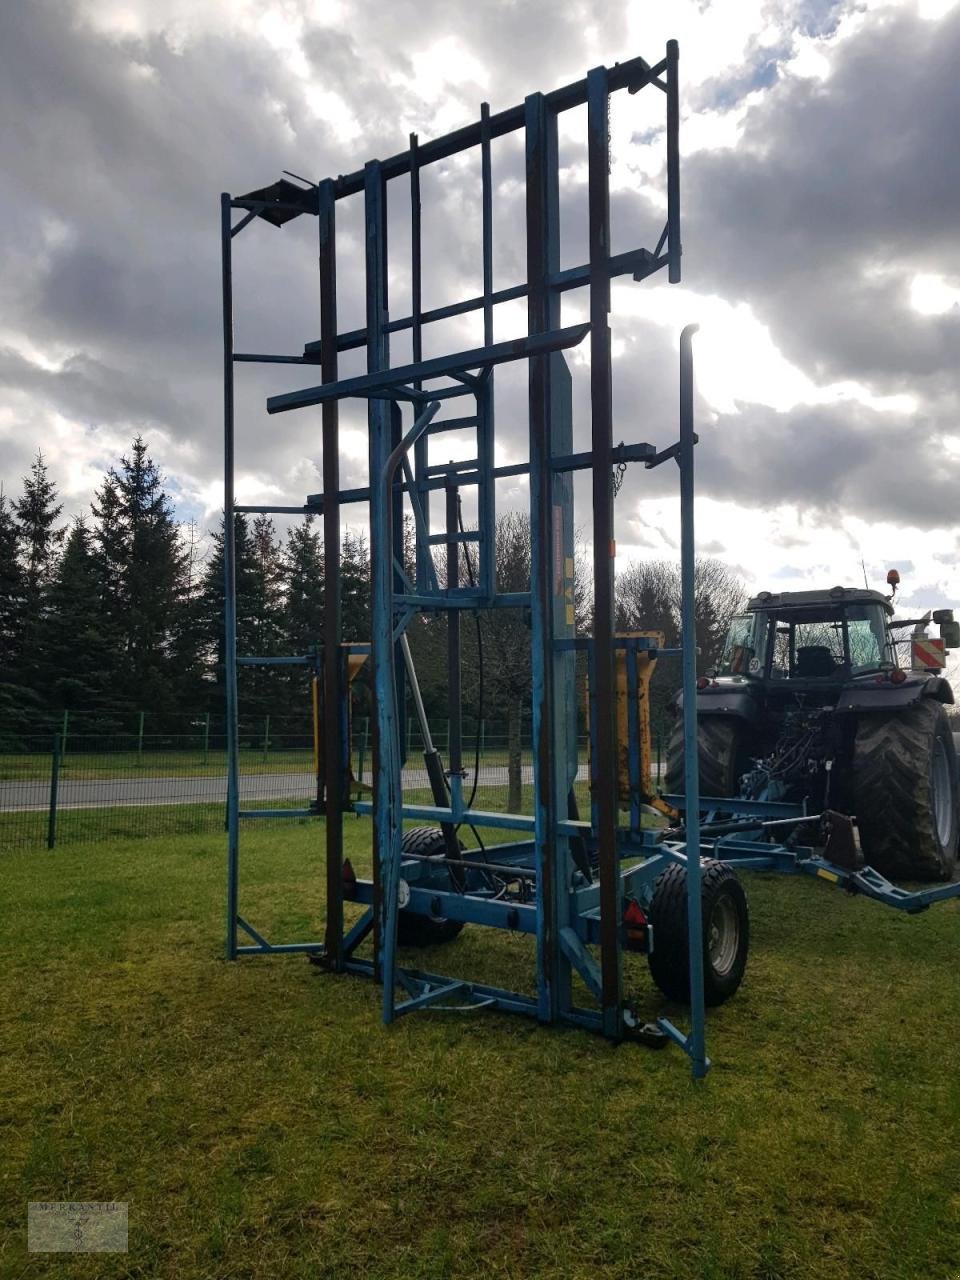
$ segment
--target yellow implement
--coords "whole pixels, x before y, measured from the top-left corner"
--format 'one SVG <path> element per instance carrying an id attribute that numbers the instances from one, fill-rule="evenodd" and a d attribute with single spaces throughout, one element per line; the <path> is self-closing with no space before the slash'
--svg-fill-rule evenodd
<path id="1" fill-rule="evenodd" d="M 322 784 L 323 774 L 322 739 L 320 730 L 321 710 L 321 680 L 316 674 L 311 681 L 311 690 L 314 774 L 318 780 L 318 784 Z M 347 654 L 347 678 L 348 684 L 352 683 L 366 661 L 366 654 Z M 362 782 L 353 778 L 351 769 L 350 783 L 354 786 L 362 786 Z M 349 709 L 348 711 L 348 741 L 349 739 Z"/>
<path id="2" fill-rule="evenodd" d="M 640 651 L 635 654 L 637 669 L 637 697 L 633 711 L 636 717 L 636 737 L 639 751 L 640 801 L 672 818 L 677 812 L 661 800 L 652 776 L 651 720 L 649 698 L 649 687 L 656 665 L 657 658 L 649 652 Z M 631 800 L 629 774 L 629 717 L 631 713 L 627 671 L 628 652 L 618 648 L 615 652 L 615 693 L 617 753 L 618 796 L 621 804 L 628 805 Z M 645 638 L 653 641 L 659 650 L 665 645 L 664 633 L 656 631 L 617 632 L 619 638 Z"/>

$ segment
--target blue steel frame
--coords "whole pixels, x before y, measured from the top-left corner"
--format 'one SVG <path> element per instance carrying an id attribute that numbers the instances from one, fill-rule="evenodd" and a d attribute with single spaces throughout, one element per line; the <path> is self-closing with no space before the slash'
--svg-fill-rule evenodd
<path id="1" fill-rule="evenodd" d="M 688 1036 L 662 1018 L 659 1029 L 689 1053 L 695 1077 L 706 1073 L 700 899 L 696 803 L 682 843 L 647 849 L 634 802 L 630 827 L 620 829 L 616 777 L 614 650 L 619 643 L 633 662 L 640 641 L 618 641 L 614 634 L 613 466 L 622 460 L 653 466 L 672 458 L 680 465 L 685 706 L 694 707 L 692 327 L 682 334 L 680 441 L 661 452 L 645 442 L 613 448 L 610 280 L 627 273 L 639 282 L 665 266 L 671 283 L 680 280 L 678 109 L 678 45 L 672 40 L 655 66 L 640 59 L 591 71 L 586 79 L 492 116 L 484 103 L 478 123 L 423 146 L 411 135 L 409 150 L 347 176 L 303 188 L 286 181 L 242 197 L 222 196 L 225 418 L 226 652 L 228 758 L 227 955 L 289 951 L 315 952 L 331 970 L 367 974 L 382 984 L 382 1021 L 454 997 L 458 1005 L 491 1007 L 592 1029 L 618 1041 L 639 1030 L 623 989 L 624 910 L 627 893 L 648 904 L 656 877 L 673 860 L 688 862 L 692 1028 Z M 234 517 L 240 511 L 323 514 L 326 606 L 322 646 L 328 922 L 323 942 L 270 943 L 238 913 L 239 821 L 284 811 L 241 812 L 238 798 Z M 533 672 L 534 814 L 487 813 L 465 808 L 460 772 L 459 611 L 504 607 L 530 609 Z M 318 217 L 320 246 L 320 337 L 297 356 L 236 353 L 232 337 L 232 238 L 256 216 L 278 225 L 304 212 Z M 321 405 L 324 490 L 294 507 L 237 506 L 234 491 L 234 365 L 246 361 L 320 365 L 319 385 L 270 398 L 269 413 Z M 440 610 L 448 615 L 451 738 L 448 805 L 404 805 L 401 788 L 403 677 L 397 642 L 414 612 Z M 421 303 L 420 173 L 424 166 L 478 145 L 481 156 L 483 294 L 425 313 Z M 665 93 L 668 216 L 657 246 L 610 254 L 609 97 L 649 87 Z M 340 614 L 339 549 L 341 507 L 354 501 L 370 505 L 373 614 L 370 651 L 375 708 L 373 801 L 350 804 L 344 730 L 346 699 Z M 395 951 L 402 878 L 408 910 L 528 933 L 536 937 L 537 997 L 400 968 Z M 525 133 L 527 280 L 508 289 L 493 290 L 491 141 L 521 128 Z M 557 121 L 562 112 L 586 104 L 588 126 L 589 262 L 560 270 Z M 488 849 L 483 867 L 464 853 L 459 891 L 437 883 L 434 865 L 401 856 L 402 819 L 423 818 L 449 829 L 465 822 L 517 832 L 523 837 Z M 498 593 L 494 557 L 494 482 L 518 473 L 530 475 L 532 576 L 529 593 Z M 571 472 L 593 471 L 594 637 L 575 639 L 566 600 Z M 337 324 L 336 201 L 363 192 L 366 232 L 366 323 L 364 329 L 341 333 Z M 589 823 L 568 814 L 570 694 L 575 647 L 587 648 L 591 673 L 592 811 Z M 529 463 L 494 466 L 494 367 L 519 358 L 529 369 Z M 412 312 L 391 320 L 387 283 L 386 201 L 389 181 L 410 175 Z M 369 483 L 360 490 L 339 489 L 338 403 L 350 395 L 368 401 Z M 569 376 L 561 352 L 586 339 L 590 347 L 591 449 L 572 453 Z M 422 359 L 423 325 L 476 310 L 483 313 L 484 346 L 436 359 Z M 341 824 L 346 811 L 373 813 L 374 875 L 370 882 L 345 879 Z M 476 458 L 445 466 L 428 465 L 428 435 L 468 426 L 477 430 Z M 493 307 L 502 302 L 526 297 L 529 334 L 513 342 L 493 342 Z M 418 544 L 413 582 L 395 557 L 405 497 L 411 503 Z M 560 294 L 576 287 L 589 288 L 590 324 L 560 327 Z M 493 865 L 530 891 L 502 901 L 483 886 Z M 478 489 L 477 529 L 464 531 L 456 523 L 462 487 Z M 366 374 L 338 379 L 338 353 L 365 345 Z M 389 334 L 411 329 L 413 363 L 391 367 Z M 459 578 L 462 543 L 475 544 L 478 573 L 469 585 Z M 446 493 L 446 530 L 431 533 L 430 495 Z M 695 723 L 686 724 L 688 781 L 696 798 Z M 368 906 L 359 921 L 344 933 L 344 894 Z M 576 869 L 573 844 L 594 856 L 596 876 Z M 466 413 L 439 419 L 446 400 L 471 399 Z M 447 582 L 439 582 L 431 549 L 446 547 Z M 596 1003 L 582 1008 L 574 998 L 575 972 Z M 374 959 L 358 960 L 355 948 L 373 932 Z M 413 405 L 414 425 L 403 435 L 401 404 Z M 238 927 L 251 941 L 237 945 Z"/>
<path id="2" fill-rule="evenodd" d="M 912 892 L 896 887 L 870 868 L 840 867 L 811 848 L 784 845 L 771 838 L 783 821 L 809 820 L 798 806 L 779 802 L 711 799 L 701 822 L 696 741 L 694 556 L 694 451 L 692 338 L 696 325 L 680 335 L 680 440 L 662 451 L 647 443 L 612 447 L 610 280 L 627 272 L 639 281 L 665 265 L 670 281 L 680 280 L 677 44 L 670 41 L 664 59 L 652 67 L 641 59 L 593 71 L 582 81 L 493 116 L 483 103 L 480 122 L 421 147 L 413 134 L 407 152 L 306 189 L 285 181 L 243 197 L 221 197 L 224 329 L 225 607 L 228 772 L 227 955 L 314 952 L 330 970 L 368 975 L 382 984 L 383 1022 L 424 1007 L 493 1008 L 591 1029 L 618 1041 L 640 1030 L 623 991 L 624 908 L 628 899 L 649 906 L 656 877 L 673 861 L 687 866 L 691 1019 L 689 1035 L 661 1017 L 658 1031 L 684 1048 L 696 1078 L 707 1073 L 699 859 L 710 855 L 736 867 L 810 875 L 912 914 L 960 893 L 960 883 Z M 317 654 L 269 658 L 237 657 L 234 520 L 237 512 L 322 513 L 325 548 L 325 610 L 320 660 L 324 690 L 323 768 L 316 810 L 241 810 L 238 785 L 237 668 L 244 663 L 318 664 Z M 685 797 L 666 797 L 686 815 L 683 827 L 665 833 L 642 830 L 640 759 L 634 717 L 628 716 L 629 822 L 620 826 L 614 709 L 614 651 L 626 649 L 628 693 L 637 696 L 637 655 L 654 647 L 649 639 L 615 637 L 613 627 L 613 465 L 630 461 L 653 467 L 675 458 L 680 472 Z M 459 612 L 504 607 L 530 609 L 533 668 L 534 814 L 487 813 L 465 807 L 461 780 Z M 320 365 L 321 384 L 268 400 L 271 414 L 320 404 L 323 446 L 323 492 L 294 507 L 237 506 L 234 491 L 234 364 L 250 361 Z M 232 333 L 232 238 L 257 216 L 278 225 L 305 212 L 319 219 L 320 340 L 306 344 L 302 356 L 236 353 Z M 322 793 L 325 816 L 327 917 L 323 942 L 270 943 L 237 911 L 240 821 L 317 813 Z M 477 145 L 481 150 L 483 295 L 425 313 L 421 300 L 420 174 L 422 167 Z M 656 248 L 609 254 L 609 93 L 650 85 L 666 95 L 667 222 Z M 413 613 L 434 610 L 447 612 L 451 734 L 448 805 L 404 805 L 401 791 L 403 676 L 397 643 Z M 537 997 L 397 966 L 397 919 L 401 910 L 527 933 L 536 937 Z M 526 141 L 527 281 L 493 291 L 491 140 L 522 127 Z M 557 119 L 562 110 L 587 105 L 590 253 L 582 267 L 559 270 Z M 341 508 L 347 503 L 369 504 L 373 571 L 372 643 L 344 645 L 341 631 L 339 557 Z M 494 481 L 521 473 L 530 475 L 532 579 L 529 593 L 498 593 L 494 567 Z M 570 473 L 592 470 L 595 635 L 576 638 L 565 609 Z M 366 227 L 366 327 L 341 334 L 337 326 L 336 201 L 363 192 Z M 350 802 L 346 654 L 370 651 L 376 705 L 373 802 Z M 516 358 L 529 362 L 530 462 L 494 467 L 494 367 Z M 585 823 L 567 813 L 571 666 L 575 650 L 586 651 L 590 675 L 591 818 Z M 390 320 L 387 285 L 386 201 L 388 181 L 410 175 L 412 313 Z M 464 822 L 519 833 L 522 838 L 457 857 L 455 837 L 437 881 L 437 859 L 402 854 L 402 818 L 434 821 L 451 834 Z M 361 489 L 340 490 L 338 404 L 349 395 L 368 399 L 369 484 Z M 589 337 L 591 360 L 591 450 L 574 454 L 570 441 L 569 377 L 561 352 Z M 424 361 L 423 325 L 482 309 L 483 347 Z M 373 881 L 355 880 L 343 860 L 343 813 L 373 813 Z M 428 465 L 428 436 L 466 427 L 477 430 L 477 457 L 456 464 Z M 511 343 L 493 343 L 493 306 L 525 296 L 528 303 L 528 335 Z M 590 324 L 560 328 L 560 294 L 577 286 L 590 288 Z M 411 503 L 416 533 L 415 580 L 396 559 L 404 497 Z M 338 352 L 366 346 L 367 373 L 338 380 Z M 458 521 L 460 488 L 478 489 L 478 529 L 464 531 Z M 389 334 L 411 329 L 413 363 L 390 367 Z M 474 544 L 479 572 L 468 585 L 460 579 L 460 548 Z M 492 871 L 527 889 L 507 900 L 487 888 Z M 430 494 L 444 492 L 446 529 L 431 533 Z M 437 418 L 446 400 L 471 398 L 467 414 Z M 574 1002 L 572 975 L 577 974 L 595 1002 L 589 1009 Z M 344 896 L 367 908 L 345 933 Z M 446 548 L 447 580 L 441 584 L 431 550 Z M 373 932 L 374 959 L 360 960 L 355 949 Z M 584 870 L 573 849 L 592 855 L 598 874 Z M 414 424 L 403 434 L 400 408 L 412 404 Z"/>

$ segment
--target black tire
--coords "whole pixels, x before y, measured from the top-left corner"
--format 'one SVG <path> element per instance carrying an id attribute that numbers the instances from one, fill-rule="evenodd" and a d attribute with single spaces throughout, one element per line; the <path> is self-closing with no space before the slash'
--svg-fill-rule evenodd
<path id="1" fill-rule="evenodd" d="M 745 752 L 746 725 L 742 721 L 730 716 L 698 717 L 698 751 L 700 796 L 729 797 L 738 795 L 740 778 L 746 767 Z M 666 794 L 685 794 L 685 786 L 683 719 L 680 715 L 674 725 L 667 746 Z"/>
<path id="2" fill-rule="evenodd" d="M 457 937 L 464 927 L 464 922 L 401 910 L 397 918 L 397 942 L 399 946 L 414 947 L 426 947 L 448 942 Z M 443 832 L 437 827 L 418 827 L 404 831 L 401 848 L 402 853 L 441 858 L 445 856 L 447 851 Z M 450 878 L 444 869 L 444 876 Z"/>
<path id="3" fill-rule="evenodd" d="M 958 834 L 958 783 L 956 749 L 943 704 L 924 697 L 898 712 L 861 717 L 857 725 L 854 752 L 854 807 L 864 860 L 885 876 L 934 881 L 951 879 L 957 870 Z"/>
<path id="4" fill-rule="evenodd" d="M 702 863 L 701 897 L 703 921 L 704 989 L 706 1006 L 718 1006 L 735 994 L 743 980 L 749 946 L 749 917 L 745 893 L 734 871 L 726 863 L 705 859 Z M 667 998 L 678 1003 L 689 1003 L 690 983 L 686 881 L 686 867 L 673 863 L 656 880 L 649 914 L 653 930 L 653 950 L 648 957 L 650 971 L 656 985 Z"/>

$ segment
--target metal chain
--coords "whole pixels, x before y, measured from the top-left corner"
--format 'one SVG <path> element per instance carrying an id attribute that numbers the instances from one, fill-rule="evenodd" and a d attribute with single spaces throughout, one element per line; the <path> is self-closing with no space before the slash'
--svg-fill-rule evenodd
<path id="1" fill-rule="evenodd" d="M 626 461 L 621 461 L 614 466 L 611 475 L 614 499 L 618 496 L 624 480 L 627 468 Z M 623 448 L 623 441 L 621 441 L 619 447 Z"/>

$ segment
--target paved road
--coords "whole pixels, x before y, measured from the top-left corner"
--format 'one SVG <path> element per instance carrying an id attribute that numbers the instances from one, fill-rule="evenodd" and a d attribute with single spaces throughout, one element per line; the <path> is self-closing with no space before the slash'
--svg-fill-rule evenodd
<path id="1" fill-rule="evenodd" d="M 202 777 L 161 777 L 92 779 L 61 779 L 58 791 L 58 808 L 64 809 L 225 803 L 226 785 L 224 776 Z M 308 772 L 246 775 L 241 777 L 241 800 L 245 802 L 297 798 L 308 799 L 315 790 L 313 775 Z M 49 802 L 50 787 L 48 782 L 0 781 L 0 811 L 47 810 Z"/>
<path id="2" fill-rule="evenodd" d="M 90 779 L 60 778 L 57 808 L 69 809 L 225 803 L 225 780 L 223 776 L 153 777 Z M 241 803 L 261 805 L 264 801 L 300 799 L 306 803 L 315 793 L 315 780 L 310 770 L 287 773 L 241 774 Z M 50 787 L 47 781 L 1 781 L 0 786 L 0 812 L 48 810 Z M 506 785 L 506 768 L 500 765 L 481 771 L 481 785 Z M 403 785 L 408 788 L 428 786 L 423 769 L 404 770 Z M 532 766 L 523 766 L 522 782 L 532 783 Z M 587 776 L 587 766 L 581 764 L 578 776 L 583 781 Z M 372 780 L 371 773 L 365 770 L 364 781 L 369 785 Z"/>

